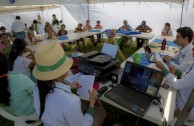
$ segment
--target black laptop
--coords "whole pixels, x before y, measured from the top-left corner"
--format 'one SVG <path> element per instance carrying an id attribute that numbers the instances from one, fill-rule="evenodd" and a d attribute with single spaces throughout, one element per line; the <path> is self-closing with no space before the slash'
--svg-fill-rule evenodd
<path id="1" fill-rule="evenodd" d="M 154 63 L 156 59 L 155 53 L 152 53 L 152 52 L 149 46 L 148 45 L 144 47 L 145 53 L 148 61 Z"/>
<path id="2" fill-rule="evenodd" d="M 156 97 L 160 88 L 163 78 L 162 72 L 154 69 L 150 68 L 128 61 L 127 61 L 125 65 L 125 66 L 120 84 L 119 84 L 105 94 L 104 96 L 118 104 L 131 111 L 137 115 L 141 117 L 144 116 L 144 115 L 151 105 L 153 101 Z"/>

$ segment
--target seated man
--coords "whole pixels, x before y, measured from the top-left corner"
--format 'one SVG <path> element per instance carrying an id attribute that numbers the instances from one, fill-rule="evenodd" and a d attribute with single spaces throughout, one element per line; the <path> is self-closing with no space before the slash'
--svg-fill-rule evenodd
<path id="1" fill-rule="evenodd" d="M 88 20 L 87 19 L 86 24 L 83 29 L 84 31 L 92 29 L 92 27 L 90 25 L 90 20 Z M 95 45 L 93 46 L 97 46 L 97 42 L 95 42 L 94 35 L 87 37 L 90 38 L 91 42 Z"/>
<path id="2" fill-rule="evenodd" d="M 124 20 L 123 23 L 124 23 L 123 26 L 120 27 L 119 30 L 132 31 L 133 30 L 130 25 L 129 25 L 127 20 Z M 121 41 L 120 45 L 120 49 L 123 49 L 125 44 L 126 44 L 129 39 L 128 37 L 122 37 L 123 41 Z"/>
<path id="3" fill-rule="evenodd" d="M 152 29 L 148 26 L 146 25 L 146 21 L 142 21 L 141 25 L 137 26 L 138 27 L 134 30 L 138 30 L 140 32 L 148 33 L 152 32 Z M 137 49 L 141 48 L 144 43 L 147 42 L 147 39 L 139 38 L 135 39 L 137 40 Z"/>
<path id="4" fill-rule="evenodd" d="M 163 59 L 171 65 L 169 66 L 172 66 L 179 70 L 183 72 L 186 72 L 191 66 L 193 64 L 192 51 L 193 46 L 191 42 L 192 41 L 193 31 L 192 32 L 191 28 L 187 27 L 184 27 L 177 29 L 177 33 L 176 40 L 175 40 L 177 44 L 177 45 L 181 47 L 180 51 L 173 56 L 174 57 L 168 56 L 164 56 Z M 172 63 L 172 59 L 173 59 L 177 60 L 177 64 L 173 62 Z"/>
<path id="5" fill-rule="evenodd" d="M 34 43 L 41 42 L 41 39 L 38 38 L 34 36 L 34 35 L 33 31 L 29 30 L 27 33 L 27 35 L 25 39 L 25 42 L 29 45 L 33 44 Z"/>
<path id="6" fill-rule="evenodd" d="M 177 71 L 172 74 L 173 73 L 169 73 L 169 72 L 160 61 L 156 61 L 156 66 L 160 69 L 161 69 L 163 73 L 166 77 L 166 80 L 169 82 L 170 86 L 176 90 L 177 90 L 177 94 L 176 101 L 177 109 L 175 111 L 175 116 L 179 117 L 178 116 L 183 109 L 193 89 L 194 85 L 194 65 L 192 65 L 188 71 L 186 73 L 181 79 L 176 79 L 174 75 L 173 74 L 177 73 L 181 73 L 181 72 L 177 70 Z M 191 120 L 193 120 L 190 118 L 194 116 L 194 108 L 192 108 L 188 119 Z M 194 58 L 194 47 L 192 54 Z M 179 76 L 182 74 L 176 74 Z M 188 38 L 187 36 L 186 38 Z M 193 61 L 193 58 L 192 59 Z"/>

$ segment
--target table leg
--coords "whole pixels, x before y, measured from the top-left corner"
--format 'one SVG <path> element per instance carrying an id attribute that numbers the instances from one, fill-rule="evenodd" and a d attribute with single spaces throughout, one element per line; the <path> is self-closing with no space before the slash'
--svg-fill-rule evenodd
<path id="1" fill-rule="evenodd" d="M 139 122 L 139 118 L 140 119 L 138 116 L 135 124 L 135 126 L 138 126 Z"/>
<path id="2" fill-rule="evenodd" d="M 124 62 L 125 58 L 122 53 L 120 49 L 118 47 L 118 51 L 117 52 L 120 57 Z M 112 44 L 113 44 L 117 45 L 115 41 L 115 37 L 111 37 L 113 38 L 110 38 Z"/>

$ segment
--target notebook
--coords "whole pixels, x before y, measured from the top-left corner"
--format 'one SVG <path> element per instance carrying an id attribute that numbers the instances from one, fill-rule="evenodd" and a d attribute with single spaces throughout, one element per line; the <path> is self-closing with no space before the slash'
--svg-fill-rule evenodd
<path id="1" fill-rule="evenodd" d="M 119 84 L 105 94 L 104 96 L 116 103 L 131 111 L 132 112 L 141 117 L 144 116 L 144 115 L 152 104 L 153 101 L 156 97 L 160 88 L 163 78 L 162 72 L 154 69 L 150 68 L 128 61 L 127 61 L 125 66 L 120 84 Z"/>
<path id="2" fill-rule="evenodd" d="M 149 46 L 145 46 L 144 48 L 146 56 L 148 61 L 154 63 L 156 59 L 155 53 L 152 53 L 152 52 Z"/>

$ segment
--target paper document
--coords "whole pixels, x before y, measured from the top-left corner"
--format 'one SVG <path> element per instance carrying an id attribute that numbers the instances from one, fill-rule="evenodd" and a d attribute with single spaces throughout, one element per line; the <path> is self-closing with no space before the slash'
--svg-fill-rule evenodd
<path id="1" fill-rule="evenodd" d="M 65 83 L 69 84 L 78 80 L 80 76 L 84 75 L 83 74 L 79 72 L 79 73 L 76 74 L 68 77 L 66 78 L 65 79 Z"/>
<path id="2" fill-rule="evenodd" d="M 94 79 L 95 81 L 95 76 L 89 75 L 82 75 L 82 77 L 81 75 L 77 81 L 78 81 L 78 82 L 82 87 L 77 90 L 77 93 L 80 97 L 81 98 L 85 100 L 89 100 L 89 95 L 88 90 L 91 90 L 92 92 L 93 87 Z"/>
<path id="3" fill-rule="evenodd" d="M 161 58 L 159 53 L 155 53 L 156 59 L 156 61 L 159 61 L 163 63 L 164 67 L 168 70 L 169 70 L 168 66 L 164 63 L 162 58 Z"/>
<path id="4" fill-rule="evenodd" d="M 116 54 L 117 54 L 118 46 L 116 45 L 104 43 L 103 47 L 101 52 L 104 54 L 106 54 L 112 57 L 113 58 L 115 58 Z"/>

